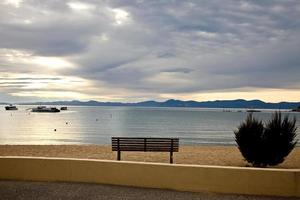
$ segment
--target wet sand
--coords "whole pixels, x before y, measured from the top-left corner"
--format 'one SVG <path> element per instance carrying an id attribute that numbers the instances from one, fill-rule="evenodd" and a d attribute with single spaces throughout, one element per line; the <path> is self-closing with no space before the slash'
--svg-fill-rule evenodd
<path id="1" fill-rule="evenodd" d="M 110 145 L 0 145 L 0 156 L 23 156 L 46 157 L 80 158 L 93 159 L 116 160 L 116 152 L 112 152 Z M 181 164 L 217 165 L 218 166 L 250 166 L 244 160 L 237 147 L 233 146 L 180 146 L 179 152 L 174 153 L 174 163 Z M 169 163 L 169 153 L 153 152 L 122 152 L 122 160 L 131 161 L 143 161 L 148 162 Z M 275 168 L 300 169 L 300 147 L 296 147 L 281 165 L 276 166 Z"/>

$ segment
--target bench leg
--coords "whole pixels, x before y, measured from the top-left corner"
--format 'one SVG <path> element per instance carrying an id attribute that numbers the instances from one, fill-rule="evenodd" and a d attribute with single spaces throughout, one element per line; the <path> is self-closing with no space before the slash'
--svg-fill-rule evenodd
<path id="1" fill-rule="evenodd" d="M 173 164 L 173 152 L 171 150 L 170 155 L 170 163 Z"/>
<path id="2" fill-rule="evenodd" d="M 121 159 L 121 151 L 118 151 L 117 154 L 117 160 L 120 161 Z"/>

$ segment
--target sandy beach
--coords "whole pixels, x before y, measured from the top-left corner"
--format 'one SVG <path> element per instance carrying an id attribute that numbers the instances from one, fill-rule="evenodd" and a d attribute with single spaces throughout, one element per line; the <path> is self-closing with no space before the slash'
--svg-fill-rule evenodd
<path id="1" fill-rule="evenodd" d="M 48 157 L 80 158 L 94 159 L 115 160 L 116 158 L 116 152 L 111 152 L 111 145 L 0 145 L 0 156 L 25 156 Z M 244 160 L 237 148 L 233 146 L 181 146 L 179 152 L 174 153 L 174 162 L 178 164 L 192 164 L 207 165 L 230 166 L 250 166 Z M 151 152 L 122 152 L 122 160 L 131 161 L 141 161 L 150 162 L 169 163 L 169 153 Z M 300 147 L 296 147 L 281 165 L 276 166 L 276 168 L 300 169 Z"/>

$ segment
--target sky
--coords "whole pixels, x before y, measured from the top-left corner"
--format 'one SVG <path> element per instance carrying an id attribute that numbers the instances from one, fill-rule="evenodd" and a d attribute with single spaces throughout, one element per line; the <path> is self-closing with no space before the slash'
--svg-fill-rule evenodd
<path id="1" fill-rule="evenodd" d="M 259 99 L 269 102 L 294 101 L 300 102 L 300 0 L 294 0 L 196 0 L 192 1 L 176 0 L 65 0 L 0 0 L 0 102 L 20 102 L 66 100 L 87 100 L 133 102 L 149 100 L 163 101 L 169 99 L 194 100 L 198 101 L 234 99 Z"/>

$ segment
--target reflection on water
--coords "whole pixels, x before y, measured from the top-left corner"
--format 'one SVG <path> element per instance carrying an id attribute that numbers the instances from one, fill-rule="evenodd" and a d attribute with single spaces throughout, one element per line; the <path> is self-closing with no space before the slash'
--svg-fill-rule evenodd
<path id="1" fill-rule="evenodd" d="M 26 110 L 30 106 L 19 106 L 19 111 L 10 111 L 0 110 L 0 144 L 109 144 L 111 136 L 134 136 L 157 137 L 179 137 L 181 143 L 188 144 L 217 144 L 230 145 L 234 144 L 234 136 L 233 132 L 243 119 L 247 116 L 247 112 L 237 112 L 237 109 L 232 112 L 222 112 L 222 109 L 173 108 L 147 108 L 125 107 L 69 107 L 69 111 L 63 111 L 59 113 L 32 113 Z M 267 110 L 260 113 L 255 113 L 256 116 L 264 120 L 268 119 L 274 111 Z M 299 128 L 300 113 L 289 113 L 290 118 L 295 116 L 298 120 L 297 125 Z"/>

